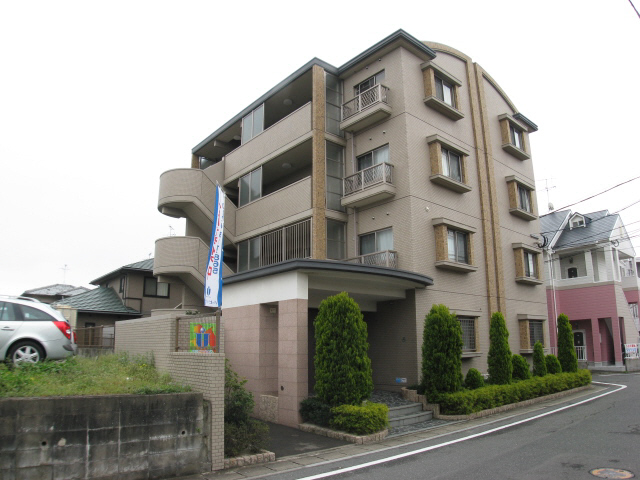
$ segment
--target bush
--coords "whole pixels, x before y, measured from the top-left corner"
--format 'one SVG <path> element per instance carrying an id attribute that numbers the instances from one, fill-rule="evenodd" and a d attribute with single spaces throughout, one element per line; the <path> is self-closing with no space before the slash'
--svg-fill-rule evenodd
<path id="1" fill-rule="evenodd" d="M 344 292 L 321 301 L 318 314 L 314 322 L 316 343 L 315 364 L 315 392 L 322 401 L 332 406 L 347 404 L 357 405 L 370 396 L 373 390 L 371 362 L 368 356 L 367 327 L 357 303 Z"/>
<path id="2" fill-rule="evenodd" d="M 268 449 L 270 440 L 268 425 L 260 421 L 251 418 L 248 422 L 236 424 L 227 422 L 224 423 L 224 438 L 225 456 L 230 457 L 234 457 L 246 453 L 258 454 L 261 450 Z"/>
<path id="3" fill-rule="evenodd" d="M 387 405 L 373 402 L 365 402 L 362 406 L 348 405 L 343 405 L 332 408 L 331 412 L 333 416 L 330 422 L 330 427 L 340 430 L 359 435 L 365 435 L 374 433 L 385 429 L 388 425 L 388 409 Z"/>
<path id="4" fill-rule="evenodd" d="M 512 374 L 512 378 L 522 380 L 526 380 L 531 378 L 530 368 L 528 362 L 523 356 L 517 354 L 512 356 L 512 365 L 513 369 Z"/>
<path id="5" fill-rule="evenodd" d="M 328 427 L 332 416 L 331 411 L 331 407 L 317 397 L 309 397 L 301 402 L 300 414 L 304 422 L 312 423 L 319 426 Z"/>
<path id="6" fill-rule="evenodd" d="M 451 415 L 466 415 L 487 409 L 496 408 L 510 403 L 514 403 L 590 384 L 591 380 L 591 373 L 587 370 L 581 370 L 576 373 L 563 373 L 541 377 L 535 377 L 508 385 L 492 385 L 474 390 L 469 390 L 448 394 L 441 395 L 440 400 L 441 413 Z"/>
<path id="7" fill-rule="evenodd" d="M 547 373 L 547 368 L 542 344 L 539 341 L 534 344 L 533 361 L 533 376 L 545 376 Z"/>
<path id="8" fill-rule="evenodd" d="M 572 329 L 567 315 L 561 314 L 558 318 L 558 358 L 563 372 L 577 372 L 578 368 L 577 357 L 574 345 Z"/>
<path id="9" fill-rule="evenodd" d="M 445 305 L 433 305 L 425 319 L 422 350 L 422 380 L 426 394 L 433 399 L 441 392 L 454 392 L 459 390 L 462 384 L 461 359 L 463 342 L 460 324 L 455 314 L 451 314 Z"/>
<path id="10" fill-rule="evenodd" d="M 550 354 L 545 357 L 545 362 L 548 374 L 557 374 L 562 372 L 561 364 L 556 356 L 552 354 Z"/>
<path id="11" fill-rule="evenodd" d="M 509 384 L 511 381 L 513 367 L 511 359 L 511 353 L 508 341 L 509 333 L 506 327 L 505 321 L 501 312 L 496 312 L 491 316 L 490 327 L 490 346 L 488 354 L 488 371 L 491 384 Z"/>
<path id="12" fill-rule="evenodd" d="M 474 368 L 470 368 L 466 376 L 464 384 L 466 388 L 473 390 L 484 386 L 484 378 L 478 370 Z"/>
<path id="13" fill-rule="evenodd" d="M 224 440 L 225 456 L 230 457 L 236 456 L 246 453 L 257 453 L 263 449 L 267 449 L 269 444 L 269 426 L 260 421 L 250 418 L 254 405 L 253 395 L 245 389 L 246 379 L 242 379 L 238 374 L 231 369 L 230 363 L 227 358 L 225 362 L 224 433 Z"/>

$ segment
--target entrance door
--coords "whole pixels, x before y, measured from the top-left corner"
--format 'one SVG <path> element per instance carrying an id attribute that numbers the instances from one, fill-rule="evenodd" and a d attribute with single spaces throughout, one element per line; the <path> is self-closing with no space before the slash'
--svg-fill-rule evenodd
<path id="1" fill-rule="evenodd" d="M 582 331 L 575 331 L 573 332 L 575 351 L 576 349 L 577 359 L 580 361 L 587 361 L 586 354 L 585 333 Z"/>

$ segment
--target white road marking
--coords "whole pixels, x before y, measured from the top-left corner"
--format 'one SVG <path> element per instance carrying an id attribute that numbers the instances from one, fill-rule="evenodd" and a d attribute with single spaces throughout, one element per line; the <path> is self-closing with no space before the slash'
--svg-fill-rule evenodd
<path id="1" fill-rule="evenodd" d="M 618 389 L 609 391 L 593 397 L 531 417 L 485 431 L 435 445 L 407 452 L 382 459 L 344 468 L 330 472 L 304 477 L 298 480 L 313 480 L 325 478 L 366 468 L 415 455 L 476 438 L 488 435 L 492 433 L 525 423 L 598 399 L 627 388 L 627 385 L 622 385 L 595 381 L 591 383 L 619 387 Z"/>

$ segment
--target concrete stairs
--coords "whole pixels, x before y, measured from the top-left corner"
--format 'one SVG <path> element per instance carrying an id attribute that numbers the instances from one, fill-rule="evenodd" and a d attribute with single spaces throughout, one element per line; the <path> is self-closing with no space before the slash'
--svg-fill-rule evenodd
<path id="1" fill-rule="evenodd" d="M 400 427 L 424 422 L 432 419 L 432 411 L 422 411 L 422 403 L 412 403 L 406 405 L 391 407 L 388 414 L 390 427 Z"/>

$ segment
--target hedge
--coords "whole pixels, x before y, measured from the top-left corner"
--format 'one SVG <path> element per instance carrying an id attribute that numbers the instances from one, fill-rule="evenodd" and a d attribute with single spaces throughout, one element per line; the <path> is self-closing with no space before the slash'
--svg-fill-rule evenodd
<path id="1" fill-rule="evenodd" d="M 351 405 L 343 405 L 331 408 L 332 417 L 330 421 L 330 426 L 335 429 L 358 435 L 365 435 L 374 433 L 385 429 L 388 425 L 388 413 L 389 409 L 387 405 L 373 402 L 367 402 L 362 405 L 357 406 Z"/>
<path id="2" fill-rule="evenodd" d="M 324 427 L 328 427 L 332 416 L 331 411 L 331 407 L 317 397 L 309 397 L 301 402 L 300 407 L 300 414 L 304 422 L 313 424 Z"/>
<path id="3" fill-rule="evenodd" d="M 466 415 L 487 409 L 496 408 L 507 404 L 514 403 L 590 384 L 592 380 L 590 370 L 580 370 L 576 373 L 562 373 L 537 377 L 507 385 L 492 385 L 476 389 L 440 395 L 439 400 L 441 414 L 454 415 Z"/>

